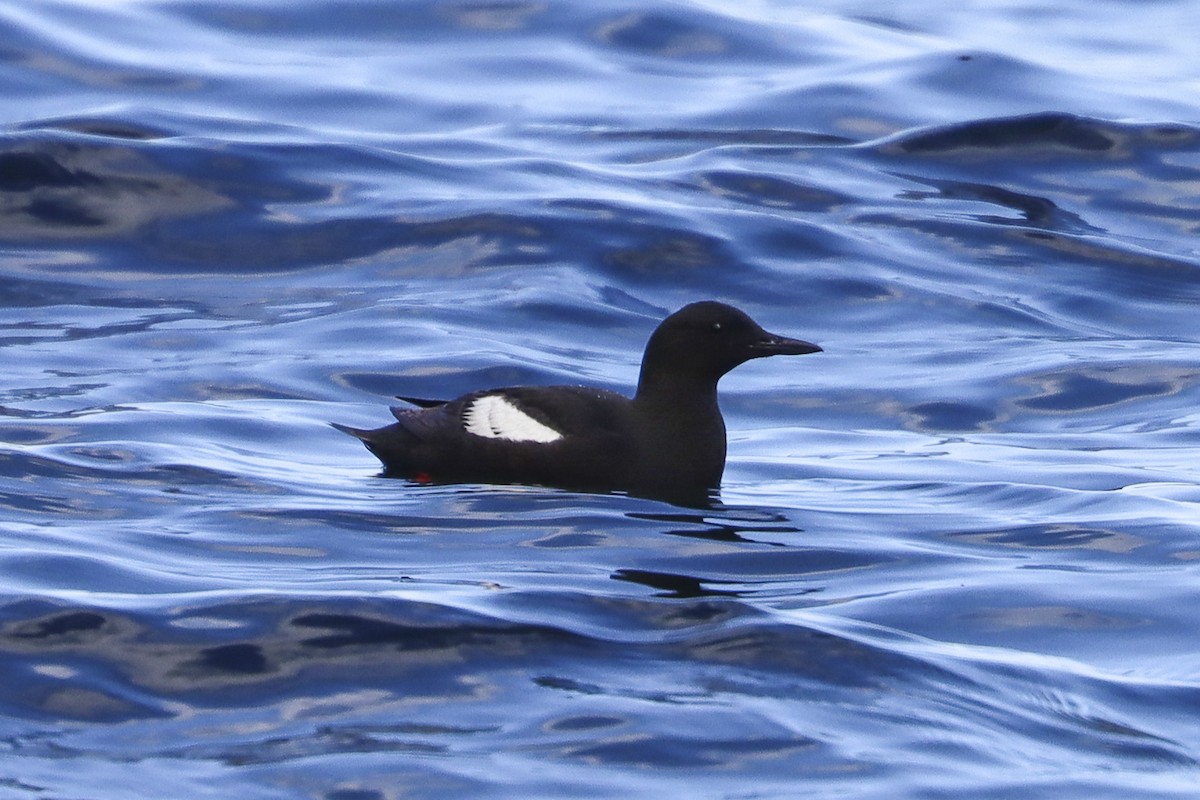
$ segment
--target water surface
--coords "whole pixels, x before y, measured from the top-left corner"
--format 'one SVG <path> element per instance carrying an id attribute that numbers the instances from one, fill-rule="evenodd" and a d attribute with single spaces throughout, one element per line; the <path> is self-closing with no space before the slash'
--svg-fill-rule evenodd
<path id="1" fill-rule="evenodd" d="M 253 798 L 529 797 L 1192 798 L 1200 755 L 1200 655 L 1195 618 L 1200 557 L 1200 401 L 1197 68 L 1188 3 L 991 3 L 984 6 L 746 3 L 251 2 L 49 2 L 0 8 L 0 65 L 7 102 L 0 159 L 0 651 L 0 788 L 12 798 L 240 797 Z M 384 425 L 392 395 L 448 397 L 487 385 L 585 383 L 629 392 L 647 334 L 670 310 L 705 297 L 742 306 L 767 328 L 821 343 L 825 354 L 747 364 L 721 384 L 731 449 L 721 506 L 703 512 L 644 500 L 525 487 L 419 486 L 381 477 L 371 455 L 326 424 Z"/>

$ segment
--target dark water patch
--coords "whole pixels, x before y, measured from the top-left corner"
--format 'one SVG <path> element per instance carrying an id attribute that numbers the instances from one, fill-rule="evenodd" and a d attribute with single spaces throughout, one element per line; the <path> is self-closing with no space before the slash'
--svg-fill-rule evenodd
<path id="1" fill-rule="evenodd" d="M 516 648 L 535 647 L 535 641 L 545 638 L 553 639 L 558 637 L 558 632 L 536 626 L 487 626 L 465 625 L 450 627 L 417 626 L 399 625 L 388 621 L 347 615 L 317 613 L 304 615 L 293 619 L 290 624 L 302 629 L 325 630 L 324 634 L 302 638 L 299 645 L 310 648 L 331 649 L 388 646 L 401 651 L 452 650 L 470 646 L 495 647 L 502 640 L 513 643 Z"/>
<path id="2" fill-rule="evenodd" d="M 1152 366 L 1139 363 L 1123 364 L 1115 362 L 1101 366 L 1081 365 L 1048 373 L 1030 374 L 1022 377 L 1021 383 L 1037 386 L 1037 392 L 1015 402 L 1019 407 L 1040 413 L 1071 413 L 1104 409 L 1130 402 L 1170 397 L 1194 388 L 1200 380 L 1200 371 L 1189 365 L 1179 365 L 1175 368 L 1163 363 Z"/>
<path id="3" fill-rule="evenodd" d="M 220 745 L 199 745 L 164 752 L 163 757 L 193 760 L 215 760 L 239 767 L 276 764 L 289 764 L 305 759 L 374 754 L 450 755 L 451 747 L 447 744 L 439 745 L 420 740 L 428 735 L 418 737 L 407 733 L 406 726 L 400 725 L 391 730 L 381 725 L 368 728 L 361 726 L 324 726 L 301 734 L 276 737 L 256 742 L 249 746 L 236 746 L 231 743 Z M 386 793 L 360 789 L 344 789 L 331 792 L 326 797 L 354 800 L 386 797 Z"/>
<path id="4" fill-rule="evenodd" d="M 69 226 L 78 228 L 99 227 L 105 225 L 105 220 L 84 207 L 67 200 L 53 200 L 33 199 L 25 207 L 25 212 L 31 219 L 53 225 Z"/>
<path id="5" fill-rule="evenodd" d="M 491 622 L 443 608 L 413 604 L 394 605 L 388 616 L 338 609 L 337 604 L 300 610 L 255 603 L 238 609 L 227 607 L 206 612 L 228 618 L 235 613 L 246 621 L 228 631 L 191 631 L 181 628 L 163 628 L 153 619 L 92 610 L 63 610 L 47 618 L 9 621 L 0 631 L 0 645 L 12 666 L 48 659 L 76 664 L 80 691 L 93 691 L 92 675 L 118 673 L 123 692 L 192 698 L 189 702 L 223 705 L 238 699 L 225 693 L 245 694 L 253 683 L 264 700 L 268 693 L 300 691 L 296 679 L 315 670 L 336 681 L 384 686 L 401 680 L 421 694 L 445 693 L 445 699 L 470 691 L 459 684 L 462 670 L 472 663 L 496 669 L 506 662 L 574 652 L 586 643 L 581 637 L 547 627 Z M 262 633 L 247 641 L 247 624 Z M 55 683 L 52 673 L 41 682 Z M 40 699 L 32 707 L 42 708 Z"/>
<path id="6" fill-rule="evenodd" d="M 620 641 L 634 664 L 649 658 L 713 665 L 732 669 L 724 678 L 732 685 L 745 681 L 744 692 L 786 693 L 806 681 L 831 681 L 835 686 L 875 687 L 895 670 L 926 669 L 892 653 L 817 630 L 775 621 L 750 605 L 724 597 L 705 596 L 667 601 L 655 600 L 563 598 L 558 609 L 562 626 L 590 631 L 596 642 Z M 546 601 L 545 595 L 525 593 L 504 598 L 498 606 L 508 616 L 522 618 L 535 613 L 536 603 Z M 772 687 L 760 686 L 755 675 L 771 675 L 779 683 Z M 659 635 L 647 638 L 648 631 L 657 631 Z"/>
<path id="7" fill-rule="evenodd" d="M 1077 214 L 1063 210 L 1047 198 L 1013 191 L 998 186 L 950 181 L 940 181 L 906 175 L 906 179 L 934 186 L 937 190 L 936 194 L 917 191 L 906 192 L 901 195 L 902 199 L 920 200 L 929 199 L 956 201 L 966 200 L 995 205 L 1014 210 L 1020 214 L 1020 219 L 990 215 L 976 215 L 979 221 L 992 224 L 1019 224 L 1077 233 L 1086 232 L 1099 232 L 1099 229 L 1088 224 Z"/>
<path id="8" fill-rule="evenodd" d="M 726 243 L 720 238 L 682 229 L 645 226 L 635 230 L 631 241 L 614 245 L 602 256 L 604 266 L 622 280 L 655 283 L 681 280 L 693 275 L 715 273 L 734 276 L 739 272 L 738 261 Z"/>
<path id="9" fill-rule="evenodd" d="M 318 3 L 284 7 L 257 4 L 250 9 L 237 3 L 181 3 L 180 13 L 214 30 L 255 37 L 275 38 L 286 42 L 297 36 L 330 36 L 395 44 L 447 39 L 459 40 L 473 33 L 481 35 L 512 35 L 543 28 L 552 22 L 557 26 L 569 24 L 570 14 L 543 3 L 521 1 L 445 3 L 432 0 L 422 0 L 401 6 L 377 1 L 360 3 L 333 18 Z"/>
<path id="10" fill-rule="evenodd" d="M 134 450 L 113 449 L 110 445 L 104 449 L 82 448 L 66 448 L 60 457 L 42 456 L 21 452 L 0 452 L 0 474 L 30 482 L 35 479 L 52 477 L 61 480 L 75 482 L 77 492 L 85 492 L 87 487 L 113 488 L 124 482 L 128 491 L 141 487 L 186 486 L 194 488 L 205 486 L 270 492 L 267 488 L 243 475 L 199 465 L 177 463 L 150 464 Z"/>
<path id="11" fill-rule="evenodd" d="M 805 278 L 805 294 L 816 304 L 820 304 L 822 300 L 829 302 L 839 302 L 847 306 L 852 304 L 885 302 L 896 297 L 894 287 L 884 280 L 872 280 L 860 277 L 839 277 L 814 275 Z"/>
<path id="12" fill-rule="evenodd" d="M 1063 635 L 1088 631 L 1102 631 L 1113 633 L 1122 631 L 1131 632 L 1144 622 L 1124 615 L 1114 615 L 1072 606 L 1008 604 L 989 608 L 982 607 L 962 615 L 962 622 L 985 632 L 1004 633 L 1016 630 L 1031 632 L 1039 630 L 1056 632 Z"/>
<path id="13" fill-rule="evenodd" d="M 530 544 L 535 547 L 553 549 L 564 548 L 590 548 L 602 545 L 605 539 L 603 534 L 593 533 L 572 532 L 568 533 L 555 534 L 536 540 Z"/>
<path id="14" fill-rule="evenodd" d="M 1099 121 L 1063 113 L 1042 113 L 1003 119 L 985 120 L 948 126 L 929 131 L 901 136 L 884 147 L 908 153 L 969 153 L 973 151 L 1023 151 L 1027 153 L 1041 151 L 1047 153 L 1058 150 L 1101 154 L 1115 149 L 1117 139 L 1107 131 L 1112 127 Z"/>
<path id="15" fill-rule="evenodd" d="M 134 147 L 46 135 L 9 136 L 0 155 L 0 219 L 4 222 L 0 238 L 18 242 L 79 237 L 112 236 L 123 234 L 170 217 L 208 213 L 226 206 L 229 202 L 200 183 L 162 170 Z"/>
<path id="16" fill-rule="evenodd" d="M 18 669 L 23 675 L 20 685 L 0 698 L 0 704 L 16 713 L 27 713 L 40 717 L 109 723 L 165 716 L 160 709 L 126 684 L 111 662 L 97 661 L 87 653 L 105 647 L 112 638 L 125 639 L 132 634 L 132 628 L 126 620 L 99 611 L 59 609 L 46 613 L 38 604 L 22 604 L 36 616 L 23 620 L 12 604 L 3 610 L 0 626 L 0 648 L 11 661 L 9 669 Z M 86 672 L 90 680 L 76 683 L 71 678 Z M 14 703 L 24 707 L 25 712 L 15 712 Z"/>
<path id="17" fill-rule="evenodd" d="M 1028 525 L 997 530 L 950 533 L 949 537 L 958 541 L 1003 548 L 1045 550 L 1079 550 L 1125 554 L 1147 545 L 1149 540 L 1121 528 L 1061 523 L 1046 525 Z"/>
<path id="18" fill-rule="evenodd" d="M 348 171 L 365 179 L 387 163 L 398 179 L 428 183 L 442 167 L 427 159 L 387 157 L 378 152 L 350 148 L 312 149 L 233 146 L 207 147 L 200 143 L 165 148 L 152 142 L 101 143 L 95 139 L 60 137 L 44 134 L 11 141 L 0 157 L 0 216 L 8 219 L 4 234 L 15 240 L 68 237 L 113 239 L 139 230 L 146 233 L 136 245 L 152 262 L 122 263 L 121 269 L 161 269 L 160 264 L 225 264 L 231 272 L 253 269 L 290 269 L 398 248 L 429 249 L 458 241 L 475 242 L 477 250 L 497 253 L 487 240 L 543 239 L 537 220 L 490 212 L 460 215 L 447 219 L 400 220 L 391 215 L 348 220 L 306 219 L 309 209 L 326 216 L 330 197 L 343 192 Z M 303 157 L 326 163 L 331 175 L 318 181 L 292 179 L 288 174 Z M 282 219 L 273 209 L 290 206 L 296 219 Z"/>
<path id="19" fill-rule="evenodd" d="M 0 294 L 0 307 L 14 309 L 61 305 L 80 305 L 94 297 L 94 289 L 81 284 L 66 280 L 45 280 L 13 278 L 6 280 L 5 291 Z M 29 323 L 0 323 L 0 330 L 11 331 L 13 340 L 19 338 L 23 329 Z"/>
<path id="20" fill-rule="evenodd" d="M 258 645 L 245 643 L 237 643 L 212 647 L 201 650 L 194 664 L 196 669 L 203 672 L 254 675 L 264 674 L 271 671 L 266 657 Z"/>
<path id="21" fill-rule="evenodd" d="M 856 140 L 842 136 L 814 131 L 765 128 L 748 128 L 739 126 L 726 129 L 689 127 L 660 129 L 641 129 L 635 128 L 587 131 L 587 135 L 602 141 L 635 142 L 658 142 L 697 145 L 706 147 L 719 146 L 750 146 L 771 148 L 765 155 L 787 155 L 797 152 L 794 148 L 856 144 Z"/>
<path id="22" fill-rule="evenodd" d="M 555 625 L 522 622 L 409 601 L 287 604 L 254 601 L 182 612 L 181 621 L 193 616 L 241 620 L 241 624 L 195 630 L 140 615 L 86 608 L 65 608 L 29 619 L 9 606 L 0 636 L 0 644 L 14 664 L 48 656 L 77 663 L 96 659 L 144 691 L 192 697 L 198 702 L 223 704 L 221 692 L 235 684 L 277 682 L 276 690 L 285 690 L 302 671 L 318 670 L 340 681 L 381 685 L 397 680 L 426 680 L 430 669 L 448 670 L 446 688 L 455 682 L 454 674 L 487 663 L 492 670 L 513 662 L 544 663 L 615 655 L 606 640 L 610 634 L 629 639 L 626 658 L 699 658 L 702 662 L 769 670 L 813 679 L 822 674 L 843 684 L 874 683 L 871 674 L 885 655 L 820 633 L 773 624 L 745 611 L 704 600 L 680 604 L 624 602 L 617 608 L 587 600 L 576 610 L 590 614 L 593 609 L 608 618 L 614 611 L 634 625 L 623 633 L 616 627 L 602 637 L 571 631 L 571 617 Z M 669 633 L 666 640 L 645 639 L 645 624 Z"/>
<path id="23" fill-rule="evenodd" d="M 553 731 L 587 731 L 618 727 L 624 724 L 623 718 L 615 716 L 593 715 L 568 716 L 552 722 L 547 725 L 547 729 Z"/>
<path id="24" fill-rule="evenodd" d="M 44 187 L 75 187 L 99 182 L 95 176 L 85 171 L 73 171 L 68 169 L 48 153 L 10 151 L 0 154 L 0 192 L 27 192 Z"/>
<path id="25" fill-rule="evenodd" d="M 759 281 L 749 281 L 738 291 L 752 291 L 760 286 L 767 288 L 778 281 L 800 281 L 805 291 L 800 297 L 804 303 L 820 308 L 820 294 L 829 295 L 844 287 L 850 290 L 846 296 L 838 295 L 838 300 L 845 302 L 883 300 L 889 293 L 889 287 L 881 285 L 872 286 L 869 279 L 848 279 L 833 275 L 840 270 L 829 268 L 831 264 L 855 260 L 860 257 L 851 241 L 828 228 L 800 223 L 780 223 L 776 220 L 761 217 L 753 220 L 740 220 L 735 228 L 734 244 L 741 259 L 749 264 Z M 771 291 L 762 291 L 757 301 L 767 304 L 771 303 Z M 855 298 L 855 289 L 863 294 Z M 758 264 L 769 266 L 770 270 L 762 268 Z"/>
<path id="26" fill-rule="evenodd" d="M 742 27 L 734 18 L 705 14 L 681 8 L 668 13 L 654 11 L 626 13 L 598 24 L 595 29 L 595 37 L 602 44 L 646 57 L 658 69 L 664 69 L 664 63 L 680 61 L 745 58 L 755 63 L 788 55 L 775 40 L 762 38 L 761 31 L 749 26 Z"/>
<path id="27" fill-rule="evenodd" d="M 739 592 L 706 587 L 706 583 L 720 585 L 721 581 L 707 581 L 691 576 L 634 569 L 620 569 L 612 575 L 614 580 L 625 581 L 646 586 L 660 591 L 657 596 L 684 599 L 703 597 L 737 597 Z"/>
<path id="28" fill-rule="evenodd" d="M 49 386 L 29 386 L 17 391 L 6 392 L 0 395 L 0 400 L 6 403 L 18 404 L 35 403 L 43 400 L 76 397 L 83 396 L 94 390 L 103 388 L 108 384 L 83 381 Z M 3 415 L 8 416 L 25 416 L 25 412 L 17 408 L 5 407 Z M 25 337 L 12 337 L 9 346 L 23 343 Z M 44 337 L 34 337 L 32 341 L 44 341 Z"/>
<path id="29" fill-rule="evenodd" d="M 32 445 L 53 444 L 70 438 L 73 432 L 70 428 L 59 424 L 47 425 L 37 425 L 27 422 L 31 420 L 53 419 L 62 418 L 59 414 L 31 411 L 10 407 L 0 406 L 0 418 L 8 418 L 22 421 L 17 424 L 8 424 L 0 423 L 0 442 L 16 445 Z M 0 474 L 21 474 L 17 471 L 5 473 L 5 470 L 15 463 L 19 468 L 20 462 L 15 460 L 15 456 L 6 454 L 0 458 Z"/>
<path id="30" fill-rule="evenodd" d="M 100 477 L 96 471 L 80 465 L 75 465 L 58 459 L 17 451 L 19 452 L 0 452 L 0 474 L 25 480 L 54 477 L 59 479 L 86 480 L 95 480 Z"/>
<path id="31" fill-rule="evenodd" d="M 1144 330 L 1157 337 L 1184 337 L 1185 319 L 1174 307 L 1192 304 L 1200 295 L 1200 265 L 1166 253 L 1147 251 L 1106 238 L 1027 227 L 1014 221 L 998 224 L 977 221 L 972 211 L 967 219 L 935 218 L 905 214 L 865 214 L 856 219 L 860 223 L 898 231 L 913 231 L 938 248 L 945 248 L 957 258 L 965 252 L 975 253 L 976 263 L 1011 272 L 1003 290 L 1021 298 L 1014 312 L 1028 314 L 1031 308 L 1042 308 L 1043 319 L 1064 329 L 1094 331 L 1096 326 L 1106 326 L 1129 335 Z M 1122 294 L 1122 302 L 1111 302 L 1114 291 Z M 1151 305 L 1159 310 L 1157 314 L 1146 313 Z"/>
<path id="32" fill-rule="evenodd" d="M 818 186 L 812 186 L 761 173 L 715 171 L 698 174 L 695 179 L 700 188 L 714 195 L 750 204 L 796 211 L 819 212 L 830 212 L 842 205 L 852 202 L 853 197 Z"/>
<path id="33" fill-rule="evenodd" d="M 936 431 L 968 431 L 987 430 L 997 418 L 997 413 L 993 410 L 966 403 L 946 401 L 931 401 L 912 406 L 908 410 L 910 417 L 910 424 L 915 430 Z"/>
<path id="34" fill-rule="evenodd" d="M 660 736 L 629 739 L 616 738 L 594 744 L 570 748 L 564 755 L 601 764 L 638 766 L 643 768 L 668 769 L 749 768 L 749 764 L 739 762 L 793 758 L 803 751 L 817 747 L 817 742 L 804 737 L 743 739 L 729 740 L 695 739 Z"/>
<path id="35" fill-rule="evenodd" d="M 31 701 L 45 716 L 66 721 L 111 724 L 127 723 L 170 716 L 158 709 L 142 705 L 104 690 L 66 686 L 46 689 Z M 32 688 L 31 695 L 38 691 Z"/>
<path id="36" fill-rule="evenodd" d="M 47 619 L 35 621 L 13 628 L 8 635 L 18 639 L 41 639 L 61 637 L 67 634 L 96 631 L 105 624 L 107 618 L 94 612 L 76 611 L 56 615 Z"/>
<path id="37" fill-rule="evenodd" d="M 14 129 L 23 131 L 54 130 L 76 133 L 105 138 L 122 139 L 134 141 L 148 141 L 169 138 L 175 135 L 175 131 L 138 120 L 101 116 L 69 116 L 63 117 L 25 122 L 16 125 Z"/>
<path id="38" fill-rule="evenodd" d="M 1067 234 L 1044 231 L 1025 230 L 1016 232 L 1016 236 L 1039 247 L 1054 251 L 1058 260 L 1095 266 L 1134 269 L 1141 273 L 1145 282 L 1144 296 L 1155 297 L 1156 280 L 1173 279 L 1178 291 L 1185 297 L 1195 295 L 1196 274 L 1200 269 L 1200 263 L 1161 253 L 1156 253 L 1103 241 L 1093 240 Z"/>
<path id="39" fill-rule="evenodd" d="M 293 509 L 242 509 L 237 514 L 238 519 L 257 524 L 270 525 L 292 524 L 318 532 L 336 531 L 383 534 L 419 535 L 428 533 L 435 528 L 441 531 L 478 526 L 478 521 L 467 519 L 435 519 L 431 516 L 410 516 L 393 513 L 373 513 L 369 511 L 339 511 L 330 509 L 312 508 L 299 513 Z"/>
<path id="40" fill-rule="evenodd" d="M 900 135 L 875 147 L 881 155 L 932 158 L 939 164 L 959 164 L 975 176 L 986 174 L 990 181 L 982 190 L 992 199 L 1017 199 L 1019 209 L 1030 202 L 1005 193 L 1009 186 L 1026 185 L 1057 193 L 1073 183 L 1076 190 L 1062 195 L 1077 203 L 1080 191 L 1092 196 L 1091 203 L 1100 207 L 1138 204 L 1142 211 L 1154 208 L 1150 216 L 1170 217 L 1172 210 L 1178 211 L 1178 200 L 1167 200 L 1156 205 L 1129 200 L 1123 192 L 1113 191 L 1109 174 L 1102 171 L 1106 165 L 1127 164 L 1162 183 L 1154 191 L 1155 195 L 1178 183 L 1181 197 L 1190 198 L 1192 193 L 1183 188 L 1193 170 L 1175 164 L 1181 156 L 1185 161 L 1200 147 L 1200 128 L 1186 125 L 1117 122 L 1069 114 L 1047 113 L 1008 118 L 989 118 Z M 1055 177 L 1075 173 L 1075 178 Z"/>
<path id="41" fill-rule="evenodd" d="M 259 217 L 246 217 L 243 212 L 233 217 L 211 220 L 210 227 L 222 230 L 222 237 L 206 236 L 209 228 L 170 232 L 172 236 L 152 238 L 152 254 L 161 261 L 189 264 L 222 264 L 232 272 L 263 270 L 290 270 L 324 266 L 332 262 L 396 252 L 387 269 L 392 277 L 429 279 L 461 277 L 486 268 L 544 262 L 548 256 L 538 254 L 552 243 L 540 219 L 497 213 L 470 213 L 445 219 L 405 220 L 390 216 L 372 216 L 336 221 L 290 222 L 285 225 Z M 259 202 L 256 198 L 244 198 L 243 203 Z"/>

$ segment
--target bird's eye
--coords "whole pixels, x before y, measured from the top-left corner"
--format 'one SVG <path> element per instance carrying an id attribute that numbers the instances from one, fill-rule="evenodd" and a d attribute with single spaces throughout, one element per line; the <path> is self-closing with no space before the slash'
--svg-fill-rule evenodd
<path id="1" fill-rule="evenodd" d="M 718 333 L 722 331 L 722 324 L 719 322 L 714 322 L 711 327 L 711 332 Z"/>

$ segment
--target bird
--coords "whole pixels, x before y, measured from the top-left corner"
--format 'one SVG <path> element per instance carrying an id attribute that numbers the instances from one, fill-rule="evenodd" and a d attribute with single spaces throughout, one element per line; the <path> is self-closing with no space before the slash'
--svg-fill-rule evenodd
<path id="1" fill-rule="evenodd" d="M 720 301 L 693 302 L 666 317 L 648 337 L 633 398 L 600 388 L 581 386 L 523 386 L 478 390 L 449 401 L 398 397 L 414 407 L 391 407 L 396 422 L 373 430 L 331 423 L 336 429 L 356 437 L 384 464 L 384 476 L 406 478 L 417 483 L 537 485 L 584 492 L 619 493 L 690 507 L 708 507 L 718 495 L 726 459 L 726 428 L 718 405 L 717 384 L 722 376 L 748 360 L 777 355 L 799 355 L 823 352 L 817 344 L 768 332 L 743 311 Z"/>

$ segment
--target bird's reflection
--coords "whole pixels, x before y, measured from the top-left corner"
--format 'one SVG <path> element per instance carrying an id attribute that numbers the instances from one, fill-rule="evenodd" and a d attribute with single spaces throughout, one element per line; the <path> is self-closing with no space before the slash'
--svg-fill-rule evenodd
<path id="1" fill-rule="evenodd" d="M 673 527 L 663 530 L 664 534 L 724 542 L 751 543 L 782 547 L 787 543 L 752 538 L 744 535 L 758 533 L 799 533 L 803 530 L 794 526 L 783 514 L 762 509 L 746 508 L 739 509 L 722 507 L 707 513 L 693 512 L 689 513 L 627 512 L 629 518 L 668 523 Z"/>
<path id="2" fill-rule="evenodd" d="M 671 573 L 634 569 L 618 569 L 611 577 L 615 580 L 633 583 L 659 590 L 659 596 L 680 599 L 688 599 L 706 597 L 740 597 L 743 593 L 737 591 L 707 588 L 704 584 L 729 584 L 729 581 L 709 580 L 703 581 L 699 578 Z"/>
<path id="3" fill-rule="evenodd" d="M 801 533 L 802 529 L 795 527 L 787 517 L 777 512 L 755 508 L 733 508 L 718 506 L 704 512 L 626 512 L 629 518 L 669 524 L 662 532 L 669 535 L 726 543 L 748 544 L 784 547 L 787 543 L 756 538 L 747 534 L 788 534 Z M 635 568 L 617 569 L 610 577 L 615 580 L 639 584 L 659 591 L 658 596 L 679 599 L 711 597 L 741 597 L 748 592 L 718 587 L 741 585 L 735 581 L 702 578 L 684 574 Z"/>

